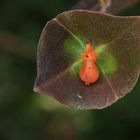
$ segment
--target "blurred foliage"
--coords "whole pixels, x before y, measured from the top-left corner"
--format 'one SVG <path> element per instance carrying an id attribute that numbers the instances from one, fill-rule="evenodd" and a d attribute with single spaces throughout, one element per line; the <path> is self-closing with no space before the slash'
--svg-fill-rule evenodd
<path id="1" fill-rule="evenodd" d="M 36 74 L 36 51 L 39 37 L 42 30 L 47 21 L 56 16 L 56 14 L 68 9 L 75 4 L 77 0 L 29 0 L 20 1 L 18 0 L 0 0 L 0 19 L 1 17 L 0 26 L 0 140 L 67 140 L 89 140 L 93 139 L 96 140 L 127 140 L 131 139 L 136 140 L 140 139 L 139 131 L 140 127 L 140 111 L 139 107 L 140 103 L 139 101 L 140 97 L 140 79 L 135 88 L 132 92 L 112 106 L 102 110 L 90 110 L 92 111 L 76 110 L 63 106 L 50 97 L 33 93 L 33 87 Z M 140 2 L 134 7 L 130 8 L 120 13 L 122 15 L 140 15 Z M 10 46 L 14 46 L 11 50 Z"/>

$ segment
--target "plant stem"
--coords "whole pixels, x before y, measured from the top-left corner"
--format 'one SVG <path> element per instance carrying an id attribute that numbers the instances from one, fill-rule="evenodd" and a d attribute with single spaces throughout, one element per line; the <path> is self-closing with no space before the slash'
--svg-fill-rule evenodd
<path id="1" fill-rule="evenodd" d="M 124 1 L 120 0 L 80 0 L 76 5 L 72 7 L 72 10 L 77 9 L 83 9 L 96 11 L 105 12 L 103 13 L 117 14 L 122 10 L 128 8 L 128 7 L 133 5 L 137 2 L 139 1 L 137 0 L 122 0 Z"/>

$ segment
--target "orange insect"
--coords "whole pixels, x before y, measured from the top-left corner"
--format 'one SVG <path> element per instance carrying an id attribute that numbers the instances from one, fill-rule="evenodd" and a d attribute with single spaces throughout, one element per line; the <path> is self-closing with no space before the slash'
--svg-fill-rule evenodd
<path id="1" fill-rule="evenodd" d="M 99 77 L 99 71 L 95 63 L 94 64 L 95 60 L 96 62 L 97 56 L 91 44 L 89 43 L 87 43 L 86 46 L 85 50 L 82 54 L 82 58 L 84 62 L 84 63 L 81 68 L 80 73 L 80 78 L 84 83 L 85 81 L 85 85 L 88 85 L 97 81 Z"/>

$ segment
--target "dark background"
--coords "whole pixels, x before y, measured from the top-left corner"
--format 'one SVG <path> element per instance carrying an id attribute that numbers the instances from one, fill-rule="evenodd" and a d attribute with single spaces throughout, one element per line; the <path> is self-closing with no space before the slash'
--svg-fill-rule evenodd
<path id="1" fill-rule="evenodd" d="M 0 3 L 0 140 L 85 140 L 136 140 L 140 140 L 140 79 L 132 92 L 125 97 L 114 104 L 112 106 L 102 110 L 92 110 L 88 111 L 71 109 L 62 105 L 50 97 L 38 94 L 33 92 L 33 87 L 36 76 L 36 51 L 38 42 L 41 32 L 47 21 L 51 19 L 61 12 L 70 8 L 77 3 L 77 0 L 22 0 L 24 1 L 16 0 L 1 0 Z M 140 15 L 140 2 L 118 14 L 122 15 Z"/>

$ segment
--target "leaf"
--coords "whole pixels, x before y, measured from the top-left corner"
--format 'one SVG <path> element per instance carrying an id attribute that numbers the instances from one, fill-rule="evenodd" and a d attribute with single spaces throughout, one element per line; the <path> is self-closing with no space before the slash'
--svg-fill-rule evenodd
<path id="1" fill-rule="evenodd" d="M 53 97 L 62 103 L 70 106 L 75 108 L 86 109 L 101 109 L 106 107 L 114 103 L 120 98 L 124 96 L 133 89 L 138 79 L 140 71 L 140 16 L 132 17 L 125 17 L 113 16 L 97 12 L 93 12 L 84 10 L 74 10 L 65 12 L 59 15 L 54 19 L 47 23 L 47 24 L 43 30 L 39 43 L 37 55 L 37 77 L 34 89 L 37 92 L 46 94 Z M 82 53 L 85 48 L 86 42 L 90 40 L 95 48 L 98 58 L 96 64 L 99 69 L 100 75 L 99 80 L 95 83 L 88 86 L 81 81 L 79 77 L 79 73 L 81 66 L 83 62 L 81 58 Z"/>

